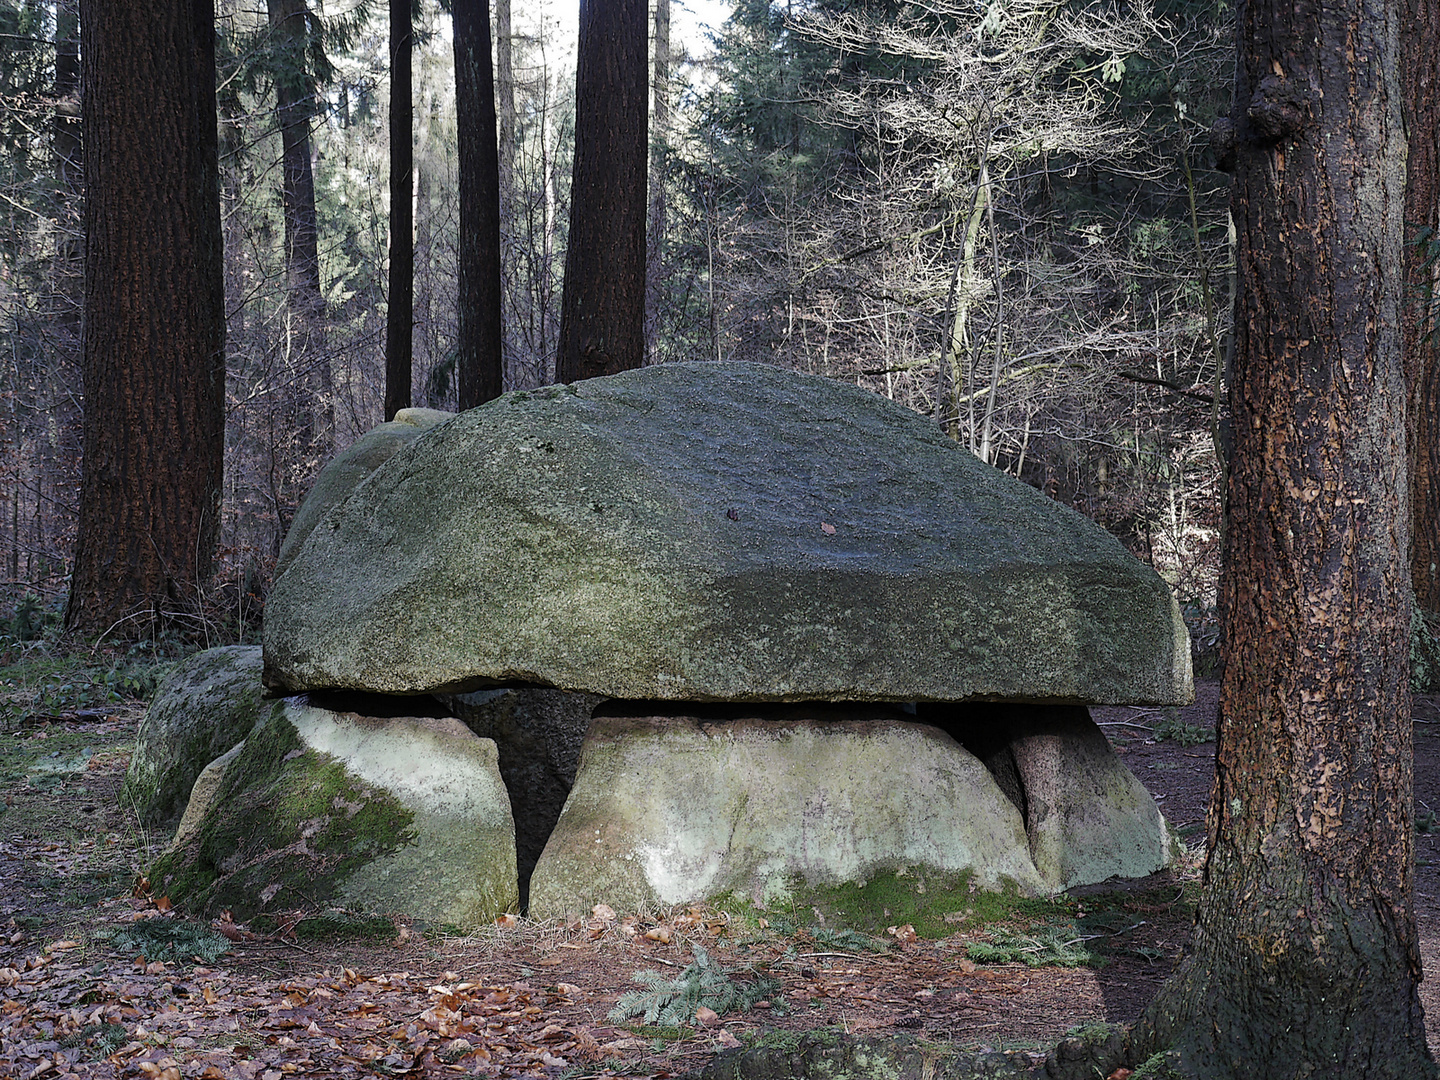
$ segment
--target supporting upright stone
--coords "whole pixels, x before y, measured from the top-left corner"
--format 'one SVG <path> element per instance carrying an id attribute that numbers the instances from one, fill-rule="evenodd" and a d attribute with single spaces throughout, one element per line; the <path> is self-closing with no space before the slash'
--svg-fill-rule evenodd
<path id="1" fill-rule="evenodd" d="M 539 917 L 574 915 L 602 901 L 618 909 L 699 901 L 734 892 L 761 906 L 788 906 L 801 895 L 898 873 L 943 874 L 990 890 L 1009 883 L 1030 896 L 1047 891 L 1031 860 L 1021 815 L 978 760 L 937 729 L 902 720 L 883 706 L 791 709 L 792 715 L 718 721 L 680 716 L 601 716 L 591 723 L 574 788 L 530 883 L 530 912 Z"/>
<path id="2" fill-rule="evenodd" d="M 217 647 L 193 655 L 180 664 L 161 685 L 143 717 L 120 795 L 121 805 L 135 814 L 146 829 L 166 836 L 175 828 L 186 808 L 193 784 L 206 765 L 242 741 L 267 710 L 262 698 L 260 646 Z"/>
<path id="3" fill-rule="evenodd" d="M 212 916 L 228 908 L 239 921 L 261 914 L 329 903 L 374 912 L 402 912 L 433 922 L 475 927 L 518 907 L 514 827 L 493 741 L 477 737 L 457 719 L 397 716 L 374 717 L 320 707 L 300 697 L 278 701 L 225 766 L 199 818 L 148 873 L 156 889 L 187 910 Z"/>

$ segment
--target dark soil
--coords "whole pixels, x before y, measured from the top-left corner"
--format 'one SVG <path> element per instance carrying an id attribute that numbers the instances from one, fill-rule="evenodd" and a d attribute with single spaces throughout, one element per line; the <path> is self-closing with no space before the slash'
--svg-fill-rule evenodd
<path id="1" fill-rule="evenodd" d="M 698 1067 L 718 1049 L 751 1041 L 764 1031 L 834 1028 L 862 1035 L 903 1032 L 971 1047 L 1033 1051 L 1034 1061 L 1076 1026 L 1133 1020 L 1174 966 L 1190 938 L 1214 743 L 1183 744 L 1213 726 L 1217 686 L 1201 683 L 1197 703 L 1183 710 L 1100 709 L 1093 715 L 1193 851 L 1181 868 L 1141 881 L 1087 888 L 1051 904 L 1016 909 L 1001 928 L 1014 940 L 1085 937 L 1078 946 L 1100 956 L 1076 967 L 975 963 L 969 947 L 990 940 L 996 927 L 965 927 L 943 941 L 909 940 L 904 926 L 871 942 L 784 920 L 765 926 L 709 910 L 602 913 L 581 926 L 536 925 L 525 920 L 464 937 L 394 921 L 305 921 L 280 928 L 189 925 L 136 882 L 161 839 L 144 835 L 115 800 L 140 710 L 58 720 L 1 734 L 0 778 L 0 1073 L 2 1077 L 129 1076 L 280 1080 L 291 1075 L 667 1075 Z M 633 973 L 648 970 L 674 979 L 691 963 L 697 943 L 739 982 L 765 974 L 781 985 L 761 1007 L 671 1029 L 608 1019 L 619 996 L 636 989 Z M 1426 970 L 1440 963 L 1440 819 L 1440 705 L 1429 697 L 1416 703 L 1417 909 Z M 159 919 L 192 935 L 169 952 L 133 927 Z M 1421 991 L 1429 1016 L 1440 1016 L 1440 994 L 1427 982 Z M 175 950 L 209 951 L 201 963 Z"/>

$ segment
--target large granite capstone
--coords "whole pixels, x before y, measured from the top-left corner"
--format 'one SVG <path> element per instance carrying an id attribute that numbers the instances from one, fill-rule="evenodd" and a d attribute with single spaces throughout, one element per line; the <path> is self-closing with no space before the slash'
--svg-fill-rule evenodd
<path id="1" fill-rule="evenodd" d="M 315 526 L 332 507 L 343 501 L 372 473 L 400 449 L 412 443 L 431 428 L 451 418 L 453 413 L 421 408 L 398 410 L 394 420 L 381 424 L 364 434 L 327 464 L 317 477 L 311 490 L 298 509 L 278 554 L 274 574 L 276 578 L 283 575 Z"/>
<path id="2" fill-rule="evenodd" d="M 1183 703 L 1192 696 L 1188 640 L 1177 606 L 1164 582 L 1097 525 L 971 456 L 925 419 L 872 393 L 837 382 L 754 364 L 662 365 L 564 387 L 511 393 L 460 416 L 398 451 L 316 525 L 268 598 L 265 634 L 265 681 L 273 694 L 341 687 L 399 694 L 533 683 L 627 699 L 711 701 L 952 701 L 978 698 L 1081 703 Z"/>

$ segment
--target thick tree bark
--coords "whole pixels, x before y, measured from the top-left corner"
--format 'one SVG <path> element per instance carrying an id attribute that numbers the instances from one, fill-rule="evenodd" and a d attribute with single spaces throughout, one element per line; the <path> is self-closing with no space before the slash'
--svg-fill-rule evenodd
<path id="1" fill-rule="evenodd" d="M 384 400 L 384 420 L 391 421 L 399 410 L 410 407 L 412 398 L 413 262 L 414 254 L 413 219 L 413 157 L 412 56 L 413 40 L 411 0 L 390 0 L 390 38 L 391 84 L 389 129 L 390 143 L 390 197 L 388 298 L 385 357 L 386 377 Z"/>
<path id="2" fill-rule="evenodd" d="M 454 39 L 457 88 L 457 123 L 459 170 L 458 331 L 459 406 L 463 411 L 499 396 L 503 389 L 501 297 L 501 179 L 497 139 L 497 124 L 488 4 L 481 0 L 454 0 Z"/>
<path id="3" fill-rule="evenodd" d="M 1403 282 L 1400 226 L 1405 170 L 1398 53 L 1400 4 L 1394 0 L 1326 6 L 1251 0 L 1241 7 L 1235 120 L 1239 145 L 1231 208 L 1239 231 L 1237 341 L 1231 404 L 1235 437 L 1222 591 L 1227 649 L 1204 888 L 1192 951 L 1145 1015 L 1151 1044 L 1178 1048 L 1187 1075 L 1207 1077 L 1419 1077 L 1433 1075 L 1417 992 L 1420 964 L 1412 906 L 1413 866 L 1405 392 L 1398 327 Z"/>
<path id="4" fill-rule="evenodd" d="M 1411 575 L 1417 603 L 1424 612 L 1440 617 L 1440 484 L 1440 338 L 1433 305 L 1440 292 L 1440 261 L 1425 267 L 1428 246 L 1412 242 L 1428 228 L 1430 241 L 1440 241 L 1440 0 L 1406 0 L 1402 28 L 1402 75 L 1405 95 L 1408 148 L 1405 214 L 1407 300 L 1402 311 L 1401 329 L 1410 393 L 1410 492 L 1412 515 Z M 1430 657 L 1433 666 L 1440 657 Z"/>
<path id="5" fill-rule="evenodd" d="M 645 0 L 581 0 L 576 83 L 575 150 L 557 368 L 557 380 L 567 383 L 642 366 L 644 357 L 645 245 L 647 137 L 647 5 Z"/>
<path id="6" fill-rule="evenodd" d="M 224 319 L 221 230 L 218 191 L 213 0 L 168 0 L 142 5 L 83 0 L 81 12 L 86 247 L 82 357 L 85 409 L 84 460 L 77 543 L 65 625 L 80 632 L 103 631 L 140 611 L 160 614 L 191 602 L 210 573 L 217 539 L 224 449 Z M 118 631 L 151 629 L 133 621 Z"/>

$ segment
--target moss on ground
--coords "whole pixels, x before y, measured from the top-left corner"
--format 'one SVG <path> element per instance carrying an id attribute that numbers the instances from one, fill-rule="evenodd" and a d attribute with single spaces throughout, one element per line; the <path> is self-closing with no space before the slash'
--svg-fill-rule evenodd
<path id="1" fill-rule="evenodd" d="M 394 921 L 386 916 L 368 915 L 346 911 L 331 910 L 314 916 L 303 918 L 288 930 L 298 940 L 316 942 L 384 942 L 393 940 L 397 933 Z M 256 932 L 269 933 L 281 928 L 282 923 L 267 915 L 260 915 L 251 920 L 250 928 Z"/>
<path id="2" fill-rule="evenodd" d="M 155 889 L 192 912 L 212 914 L 228 908 L 237 920 L 246 921 L 266 908 L 313 910 L 338 895 L 346 878 L 359 868 L 414 841 L 413 813 L 388 794 L 356 780 L 339 762 L 306 746 L 278 702 L 228 767 L 215 800 L 201 825 L 181 847 L 162 856 L 148 873 Z"/>
<path id="3" fill-rule="evenodd" d="M 788 904 L 767 909 L 756 906 L 746 898 L 730 894 L 712 900 L 713 905 L 752 921 L 779 915 L 801 925 L 817 922 L 826 928 L 855 930 L 866 934 L 883 935 L 890 926 L 910 924 L 921 938 L 938 939 L 988 924 L 1002 921 L 1052 919 L 1073 912 L 1074 902 L 1065 898 L 1049 899 L 1025 896 L 1009 881 L 999 892 L 974 886 L 970 871 L 948 873 L 901 868 L 875 874 L 864 882 L 825 886 L 809 885 L 797 879 L 790 884 Z"/>
<path id="4" fill-rule="evenodd" d="M 857 1038 L 829 1029 L 794 1036 L 782 1033 L 764 1037 L 748 1047 L 720 1054 L 701 1070 L 686 1075 L 684 1080 L 794 1080 L 808 1077 L 817 1080 L 996 1080 L 1037 1076 L 1026 1057 L 996 1051 L 962 1052 L 951 1046 L 902 1035 L 870 1040 Z"/>
<path id="5" fill-rule="evenodd" d="M 1181 1070 L 1179 1053 L 1172 1051 L 1163 1051 L 1152 1056 L 1139 1066 L 1131 1075 L 1130 1080 L 1189 1080 L 1188 1075 Z"/>

